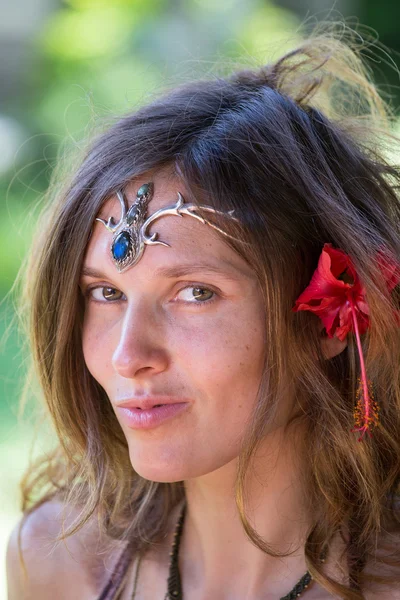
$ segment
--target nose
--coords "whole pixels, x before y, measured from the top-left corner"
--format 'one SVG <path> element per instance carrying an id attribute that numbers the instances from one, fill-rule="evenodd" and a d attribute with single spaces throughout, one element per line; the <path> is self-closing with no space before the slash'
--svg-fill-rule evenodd
<path id="1" fill-rule="evenodd" d="M 112 364 L 115 371 L 124 378 L 136 378 L 142 375 L 152 375 L 162 372 L 168 367 L 169 361 L 161 325 L 155 317 L 150 308 L 143 305 L 129 306 L 120 325 L 118 341 L 112 357 Z"/>

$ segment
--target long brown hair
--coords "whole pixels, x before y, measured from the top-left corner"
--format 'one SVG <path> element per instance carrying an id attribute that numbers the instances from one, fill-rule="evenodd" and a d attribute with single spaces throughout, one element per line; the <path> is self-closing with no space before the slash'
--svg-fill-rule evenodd
<path id="1" fill-rule="evenodd" d="M 86 368 L 81 347 L 81 327 L 84 307 L 78 285 L 82 260 L 94 220 L 103 202 L 137 176 L 168 165 L 189 189 L 190 201 L 213 206 L 223 211 L 234 209 L 240 221 L 242 243 L 229 242 L 252 266 L 259 277 L 265 300 L 266 329 L 265 372 L 253 418 L 243 440 L 236 483 L 236 500 L 245 532 L 262 551 L 281 557 L 248 523 L 245 504 L 246 471 L 288 385 L 295 389 L 299 416 L 307 431 L 307 459 L 302 477 L 315 518 L 305 546 L 307 563 L 312 576 L 330 592 L 348 600 L 360 600 L 369 579 L 363 568 L 376 553 L 378 541 L 388 532 L 399 533 L 400 423 L 399 328 L 394 316 L 399 297 L 387 295 L 373 256 L 382 245 L 399 261 L 399 172 L 385 156 L 388 147 L 399 142 L 390 132 L 390 112 L 371 81 L 369 72 L 361 59 L 362 44 L 357 36 L 344 39 L 329 30 L 312 36 L 293 51 L 265 67 L 236 71 L 227 77 L 207 79 L 179 86 L 137 111 L 120 118 L 92 141 L 64 192 L 50 195 L 29 260 L 26 293 L 34 368 L 60 442 L 52 456 L 41 459 L 22 481 L 24 514 L 57 494 L 67 505 L 80 506 L 80 518 L 64 535 L 73 534 L 96 513 L 101 529 L 113 538 L 130 541 L 133 552 L 142 551 L 165 536 L 170 511 L 184 498 L 184 484 L 145 481 L 132 469 L 124 436 L 105 393 Z M 361 444 L 351 430 L 358 374 L 357 355 L 354 341 L 337 357 L 325 361 L 320 346 L 319 320 L 314 314 L 290 312 L 295 300 L 308 284 L 325 241 L 349 253 L 367 292 L 371 325 L 362 340 L 367 369 L 380 409 L 380 426 Z M 345 542 L 350 576 L 348 587 L 325 574 L 320 559 L 322 551 L 340 531 Z"/>

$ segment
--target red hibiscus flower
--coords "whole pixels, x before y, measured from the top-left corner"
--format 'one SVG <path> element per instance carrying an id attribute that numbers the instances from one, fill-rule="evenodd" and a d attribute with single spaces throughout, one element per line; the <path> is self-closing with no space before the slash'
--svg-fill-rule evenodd
<path id="1" fill-rule="evenodd" d="M 353 431 L 361 431 L 360 442 L 366 431 L 371 435 L 370 428 L 378 422 L 378 408 L 373 398 L 371 382 L 367 379 L 360 337 L 369 328 L 369 308 L 366 300 L 364 287 L 360 281 L 354 266 L 349 256 L 339 249 L 334 249 L 331 243 L 325 243 L 320 256 L 317 267 L 309 284 L 297 299 L 291 311 L 296 312 L 303 310 L 312 312 L 319 316 L 325 327 L 328 337 L 336 337 L 343 341 L 351 330 L 356 336 L 361 368 L 361 376 L 359 389 L 357 393 L 357 402 L 354 413 L 356 426 Z M 390 259 L 382 250 L 377 253 L 377 262 L 390 293 L 400 281 L 400 265 Z M 396 316 L 400 325 L 400 311 L 396 311 Z"/>
<path id="2" fill-rule="evenodd" d="M 310 311 L 319 316 L 324 324 L 328 337 L 338 337 L 342 342 L 353 327 L 351 304 L 353 304 L 356 312 L 360 333 L 364 334 L 369 325 L 369 309 L 365 299 L 365 292 L 356 272 L 350 257 L 340 250 L 334 249 L 331 243 L 325 243 L 319 259 L 318 266 L 313 275 L 309 285 L 297 299 L 295 305 L 292 309 L 293 312 L 304 310 Z"/>

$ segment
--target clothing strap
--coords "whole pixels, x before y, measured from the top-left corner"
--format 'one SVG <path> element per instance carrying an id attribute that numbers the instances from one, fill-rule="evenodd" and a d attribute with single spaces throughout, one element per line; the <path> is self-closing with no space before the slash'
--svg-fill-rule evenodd
<path id="1" fill-rule="evenodd" d="M 132 559 L 132 544 L 128 543 L 120 555 L 114 567 L 111 575 L 109 579 L 97 600 L 112 600 L 114 597 L 128 569 Z"/>
<path id="2" fill-rule="evenodd" d="M 131 598 L 131 600 L 134 600 L 136 595 L 137 585 L 139 573 L 140 566 L 142 558 L 142 555 L 138 555 L 136 559 L 136 568 L 134 582 L 133 590 Z"/>

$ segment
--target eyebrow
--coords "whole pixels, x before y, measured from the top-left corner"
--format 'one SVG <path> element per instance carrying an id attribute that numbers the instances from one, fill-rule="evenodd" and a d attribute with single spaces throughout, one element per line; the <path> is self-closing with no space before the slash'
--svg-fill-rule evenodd
<path id="1" fill-rule="evenodd" d="M 249 279 L 249 275 L 240 269 L 229 263 L 224 263 L 224 266 L 220 266 L 208 264 L 183 264 L 159 267 L 153 273 L 154 278 L 161 277 L 172 278 L 186 275 L 197 272 L 215 273 L 221 275 L 227 279 L 237 281 L 243 276 Z M 83 266 L 81 273 L 81 276 L 86 276 L 96 278 L 107 278 L 106 274 L 89 266 Z"/>

